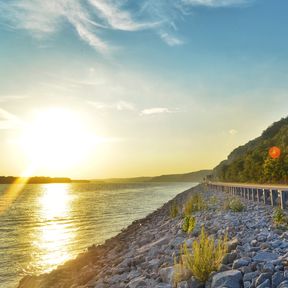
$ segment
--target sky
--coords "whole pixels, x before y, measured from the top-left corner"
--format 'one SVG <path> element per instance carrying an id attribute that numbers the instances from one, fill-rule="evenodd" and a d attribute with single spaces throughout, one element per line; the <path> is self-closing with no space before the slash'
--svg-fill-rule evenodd
<path id="1" fill-rule="evenodd" d="M 270 124 L 287 116 L 288 98 L 288 56 L 287 19 L 288 0 L 144 0 L 140 1 L 124 0 L 0 0 L 0 175 L 22 175 L 26 174 L 82 178 L 132 177 L 179 173 L 213 168 L 235 148 L 260 135 Z"/>

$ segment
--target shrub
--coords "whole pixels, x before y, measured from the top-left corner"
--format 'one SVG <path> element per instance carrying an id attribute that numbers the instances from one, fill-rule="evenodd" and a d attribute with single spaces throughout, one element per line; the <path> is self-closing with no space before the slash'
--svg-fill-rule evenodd
<path id="1" fill-rule="evenodd" d="M 235 197 L 236 198 L 229 199 L 225 201 L 223 205 L 225 210 L 230 210 L 234 212 L 242 212 L 245 208 L 245 206 L 240 199 Z"/>
<path id="2" fill-rule="evenodd" d="M 183 222 L 182 226 L 182 230 L 185 232 L 190 233 L 194 230 L 196 224 L 196 220 L 195 217 L 191 216 L 187 215 L 189 216 L 185 216 Z"/>
<path id="3" fill-rule="evenodd" d="M 183 248 L 183 252 L 182 259 L 184 266 L 190 269 L 195 278 L 202 282 L 206 282 L 209 276 L 212 271 L 216 271 L 218 270 L 224 255 L 227 251 L 227 235 L 224 236 L 223 239 L 219 239 L 216 242 L 213 237 L 209 237 L 205 232 L 204 227 L 202 227 L 201 233 L 199 237 L 192 243 L 192 251 L 188 249 L 187 245 L 188 244 L 184 243 Z"/>
<path id="4" fill-rule="evenodd" d="M 288 224 L 288 218 L 285 212 L 279 207 L 274 210 L 273 217 L 272 216 L 273 221 L 276 226 L 287 226 Z"/>
<path id="5" fill-rule="evenodd" d="M 178 213 L 178 207 L 176 203 L 177 202 L 173 202 L 171 206 L 170 207 L 170 216 L 173 218 L 177 217 Z"/>
<path id="6" fill-rule="evenodd" d="M 216 205 L 218 202 L 218 198 L 214 195 L 215 196 L 211 196 L 209 199 L 209 204 L 212 205 Z"/>
<path id="7" fill-rule="evenodd" d="M 194 194 L 184 205 L 184 215 L 190 215 L 194 212 L 200 211 L 201 210 L 206 209 L 207 206 L 206 205 L 203 198 L 200 194 Z"/>

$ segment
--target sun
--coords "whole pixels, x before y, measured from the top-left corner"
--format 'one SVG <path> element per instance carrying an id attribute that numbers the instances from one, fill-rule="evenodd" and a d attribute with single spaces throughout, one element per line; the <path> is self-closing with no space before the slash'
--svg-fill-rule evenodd
<path id="1" fill-rule="evenodd" d="M 58 108 L 52 108 L 37 113 L 33 120 L 25 126 L 21 140 L 23 149 L 31 164 L 38 168 L 45 168 L 51 170 L 61 170 L 70 168 L 83 161 L 89 150 L 90 144 L 90 136 L 86 128 L 77 115 L 69 110 Z"/>

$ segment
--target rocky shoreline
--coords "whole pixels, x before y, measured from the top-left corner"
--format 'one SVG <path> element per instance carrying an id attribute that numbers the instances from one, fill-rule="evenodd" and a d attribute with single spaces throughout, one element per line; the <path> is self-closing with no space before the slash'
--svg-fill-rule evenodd
<path id="1" fill-rule="evenodd" d="M 139 288 L 143 287 L 168 288 L 177 287 L 181 288 L 198 287 L 205 287 L 209 288 L 224 287 L 264 288 L 268 287 L 279 288 L 288 288 L 288 231 L 276 229 L 272 222 L 272 208 L 261 203 L 242 200 L 246 207 L 244 212 L 234 212 L 223 209 L 223 203 L 228 195 L 221 192 L 207 191 L 203 185 L 199 185 L 180 194 L 157 210 L 143 219 L 135 221 L 118 235 L 108 240 L 102 245 L 90 247 L 75 259 L 67 262 L 50 273 L 37 276 L 26 276 L 20 282 L 18 288 L 119 288 Z M 189 245 L 196 239 L 200 232 L 202 224 L 208 233 L 217 239 L 227 233 L 229 239 L 227 252 L 222 261 L 219 271 L 211 273 L 207 283 L 201 283 L 188 271 L 180 276 L 182 277 L 177 284 L 173 283 L 173 273 L 175 273 L 174 258 L 180 255 L 180 246 L 185 242 Z M 208 209 L 194 213 L 197 223 L 192 233 L 188 234 L 182 231 L 182 218 L 180 214 L 173 219 L 170 215 L 170 208 L 173 203 L 181 207 L 192 195 L 200 192 L 208 204 L 212 196 L 216 196 L 217 202 L 210 205 Z"/>

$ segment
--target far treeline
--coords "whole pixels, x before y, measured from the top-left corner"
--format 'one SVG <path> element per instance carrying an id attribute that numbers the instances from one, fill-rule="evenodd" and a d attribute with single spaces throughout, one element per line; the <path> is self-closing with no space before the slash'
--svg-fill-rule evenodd
<path id="1" fill-rule="evenodd" d="M 43 176 L 37 177 L 23 178 L 11 176 L 0 176 L 0 184 L 11 184 L 16 182 L 17 180 L 17 183 L 39 184 L 56 183 L 78 183 L 76 182 L 82 183 L 86 183 L 90 181 L 86 180 L 73 180 L 69 178 L 57 177 L 41 177 Z"/>
<path id="2" fill-rule="evenodd" d="M 244 145 L 237 148 L 229 155 L 227 160 L 222 161 L 213 171 L 213 176 L 214 180 L 230 182 L 245 182 L 268 183 L 288 184 L 288 117 L 286 117 L 277 122 L 274 123 L 263 132 L 261 136 L 251 141 Z M 281 149 L 281 154 L 279 158 L 274 159 L 269 156 L 269 149 L 274 146 L 276 146 Z"/>

